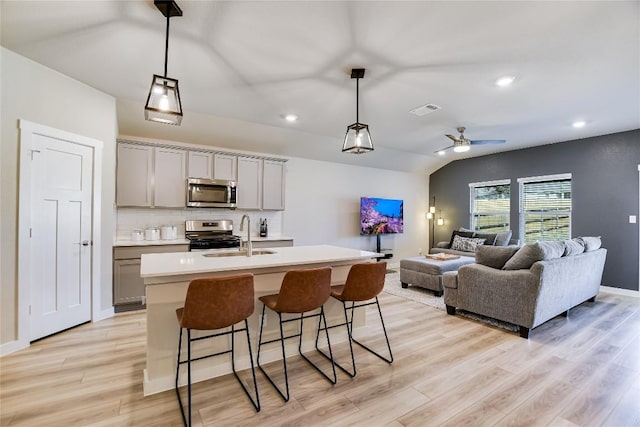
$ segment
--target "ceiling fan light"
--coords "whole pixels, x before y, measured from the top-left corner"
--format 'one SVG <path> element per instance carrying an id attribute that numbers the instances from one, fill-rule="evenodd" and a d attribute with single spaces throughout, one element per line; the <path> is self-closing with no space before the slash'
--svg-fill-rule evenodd
<path id="1" fill-rule="evenodd" d="M 511 76 L 503 76 L 496 80 L 496 85 L 501 87 L 505 87 L 511 85 L 515 79 L 515 77 Z"/>
<path id="2" fill-rule="evenodd" d="M 470 146 L 468 145 L 456 145 L 455 147 L 454 145 L 453 151 L 459 153 L 465 152 L 470 150 Z"/>

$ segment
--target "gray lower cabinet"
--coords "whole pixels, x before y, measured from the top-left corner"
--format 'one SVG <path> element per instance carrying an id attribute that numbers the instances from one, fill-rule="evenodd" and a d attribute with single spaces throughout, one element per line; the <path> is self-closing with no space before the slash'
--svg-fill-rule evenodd
<path id="1" fill-rule="evenodd" d="M 288 240 L 280 240 L 258 241 L 252 241 L 252 246 L 254 249 L 259 248 L 264 248 L 285 247 L 289 247 L 293 246 L 293 240 L 292 239 Z"/>
<path id="2" fill-rule="evenodd" d="M 114 247 L 113 260 L 113 301 L 116 312 L 143 307 L 145 303 L 145 288 L 143 279 L 140 276 L 141 255 L 149 253 L 184 252 L 188 251 L 188 245 L 171 245 Z"/>

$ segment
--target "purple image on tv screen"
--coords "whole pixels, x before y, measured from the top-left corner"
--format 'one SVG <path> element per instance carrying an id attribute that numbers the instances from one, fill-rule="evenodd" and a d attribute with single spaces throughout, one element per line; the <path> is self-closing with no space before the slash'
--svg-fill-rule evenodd
<path id="1" fill-rule="evenodd" d="M 403 233 L 403 200 L 361 197 L 360 213 L 361 229 L 360 234 L 364 235 L 371 234 L 382 234 Z"/>

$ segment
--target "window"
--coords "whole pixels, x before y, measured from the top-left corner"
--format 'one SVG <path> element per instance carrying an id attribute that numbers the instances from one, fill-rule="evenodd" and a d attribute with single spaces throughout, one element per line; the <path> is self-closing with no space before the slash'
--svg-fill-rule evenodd
<path id="1" fill-rule="evenodd" d="M 497 181 L 493 181 L 474 183 L 469 183 L 470 191 L 470 223 L 473 230 L 484 232 L 500 232 L 509 230 L 510 216 L 510 180 L 501 180 Z"/>
<path id="2" fill-rule="evenodd" d="M 520 234 L 526 244 L 540 240 L 554 240 L 569 239 L 571 235 L 571 209 L 572 203 L 571 174 L 563 174 L 546 176 L 525 178 L 519 178 L 520 206 Z"/>

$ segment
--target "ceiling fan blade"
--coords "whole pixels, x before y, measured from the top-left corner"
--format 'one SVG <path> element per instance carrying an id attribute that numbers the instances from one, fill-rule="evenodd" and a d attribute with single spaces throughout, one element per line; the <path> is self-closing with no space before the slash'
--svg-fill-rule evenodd
<path id="1" fill-rule="evenodd" d="M 449 134 L 445 134 L 445 136 L 446 136 L 455 142 L 459 141 L 458 140 L 458 138 L 454 136 Z"/>
<path id="2" fill-rule="evenodd" d="M 449 146 L 445 148 L 444 148 L 434 151 L 435 154 L 439 154 L 439 152 L 444 151 L 450 149 L 454 147 L 454 145 L 450 146 Z"/>
<path id="3" fill-rule="evenodd" d="M 474 145 L 493 144 L 499 144 L 506 143 L 506 140 L 472 140 L 471 139 L 470 144 Z"/>

